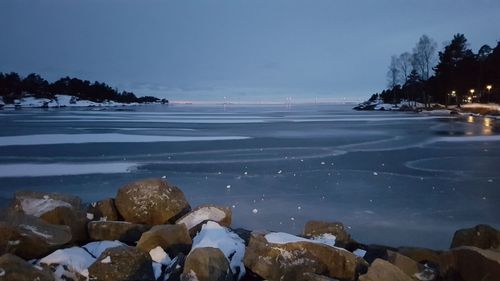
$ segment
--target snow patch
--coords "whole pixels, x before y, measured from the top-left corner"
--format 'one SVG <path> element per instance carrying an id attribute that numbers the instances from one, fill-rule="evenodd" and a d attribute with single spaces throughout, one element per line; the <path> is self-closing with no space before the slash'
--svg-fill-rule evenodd
<path id="1" fill-rule="evenodd" d="M 39 217 L 45 213 L 53 210 L 58 207 L 65 207 L 72 208 L 71 204 L 63 201 L 59 200 L 52 199 L 47 196 L 42 199 L 21 197 L 20 199 L 21 207 L 24 213 L 28 215 L 32 215 L 38 217 Z M 1 176 L 1 171 L 0 174 Z"/>
<path id="2" fill-rule="evenodd" d="M 38 236 L 40 236 L 46 239 L 51 239 L 52 237 L 52 235 L 45 233 L 41 232 L 34 226 L 22 224 L 20 224 L 19 227 L 25 230 L 29 231 Z"/>
<path id="3" fill-rule="evenodd" d="M 357 249 L 352 253 L 359 257 L 363 258 L 365 256 L 366 252 L 366 250 L 360 249 L 359 248 Z"/>
<path id="4" fill-rule="evenodd" d="M 185 217 L 178 221 L 177 224 L 181 224 L 183 223 L 190 229 L 203 222 L 207 220 L 220 221 L 224 219 L 226 215 L 223 211 L 218 208 L 210 206 L 206 206 L 208 207 L 203 207 L 194 211 L 190 213 Z"/>
<path id="5" fill-rule="evenodd" d="M 100 241 L 96 242 L 92 242 L 87 244 L 83 246 L 82 247 L 86 249 L 89 253 L 95 257 L 99 257 L 106 249 L 117 247 L 125 245 L 125 244 L 119 241 Z"/>
<path id="6" fill-rule="evenodd" d="M 103 263 L 111 263 L 111 257 L 110 256 L 107 256 L 99 262 Z"/>
<path id="7" fill-rule="evenodd" d="M 157 246 L 156 248 L 150 250 L 149 253 L 153 261 L 159 264 L 168 265 L 171 263 L 171 260 L 167 253 L 165 252 L 161 246 Z"/>
<path id="8" fill-rule="evenodd" d="M 38 261 L 38 265 L 43 264 L 55 266 L 56 270 L 53 274 L 56 280 L 59 281 L 68 280 L 68 278 L 75 280 L 78 280 L 78 274 L 85 276 L 88 275 L 88 267 L 96 260 L 89 253 L 82 248 L 78 247 L 71 247 L 73 248 L 61 249 L 57 250 L 51 254 L 45 257 Z"/>
<path id="9" fill-rule="evenodd" d="M 334 247 L 335 245 L 336 240 L 336 236 L 328 233 L 323 233 L 325 234 L 320 234 L 322 235 L 312 237 L 311 240 L 327 245 Z"/>
<path id="10" fill-rule="evenodd" d="M 197 248 L 211 247 L 220 249 L 224 254 L 228 260 L 231 268 L 234 273 L 239 272 L 238 279 L 242 278 L 245 274 L 245 268 L 243 264 L 243 259 L 245 252 L 245 245 L 243 240 L 235 233 L 222 226 L 215 222 L 210 221 L 203 225 L 201 230 L 193 239 L 193 245 L 191 251 Z"/>

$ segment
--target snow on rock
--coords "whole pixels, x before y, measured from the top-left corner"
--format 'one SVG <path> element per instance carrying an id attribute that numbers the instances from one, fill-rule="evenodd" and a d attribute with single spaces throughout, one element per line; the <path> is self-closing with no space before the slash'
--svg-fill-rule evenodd
<path id="1" fill-rule="evenodd" d="M 20 198 L 20 204 L 22 209 L 25 214 L 34 216 L 39 217 L 45 213 L 53 210 L 58 207 L 65 207 L 72 208 L 72 205 L 66 202 L 61 200 L 57 200 L 50 198 L 47 196 L 41 199 L 35 198 Z"/>
<path id="2" fill-rule="evenodd" d="M 245 246 L 244 242 L 236 233 L 232 232 L 226 228 L 221 226 L 215 222 L 209 221 L 203 225 L 201 231 L 194 237 L 191 251 L 197 248 L 210 247 L 220 249 L 224 254 L 228 260 L 233 273 L 239 272 L 238 279 L 242 278 L 245 274 L 245 268 L 243 263 L 243 259 L 245 252 Z"/>
<path id="3" fill-rule="evenodd" d="M 149 253 L 153 261 L 157 263 L 165 265 L 169 265 L 171 262 L 171 260 L 167 253 L 164 251 L 162 247 L 158 246 L 157 247 L 150 250 Z"/>
<path id="4" fill-rule="evenodd" d="M 265 235 L 265 239 L 270 243 L 278 244 L 282 244 L 298 242 L 312 242 L 311 240 L 283 232 L 273 232 Z"/>
<path id="5" fill-rule="evenodd" d="M 82 246 L 84 248 L 93 256 L 97 258 L 98 257 L 107 249 L 121 246 L 125 245 L 125 244 L 119 241 L 99 241 L 95 242 L 92 242 Z"/>
<path id="6" fill-rule="evenodd" d="M 71 247 L 73 248 L 60 249 L 45 257 L 38 261 L 37 265 L 42 265 L 42 264 L 50 266 L 56 270 L 53 273 L 56 281 L 64 281 L 70 279 L 75 280 L 79 280 L 79 275 L 88 276 L 88 267 L 96 260 L 85 249 L 78 247 Z"/>
<path id="7" fill-rule="evenodd" d="M 363 258 L 365 256 L 366 252 L 366 250 L 360 249 L 359 248 L 354 251 L 352 252 L 357 256 Z"/>
<path id="8" fill-rule="evenodd" d="M 219 222 L 223 220 L 226 216 L 225 212 L 219 208 L 212 206 L 205 206 L 198 209 L 194 210 L 180 219 L 175 223 L 179 224 L 184 223 L 188 229 L 191 229 L 202 222 L 207 220 L 211 220 Z"/>
<path id="9" fill-rule="evenodd" d="M 311 239 L 311 240 L 327 245 L 334 247 L 335 245 L 336 240 L 336 236 L 328 233 L 325 233 L 318 236 L 313 236 Z"/>
<path id="10" fill-rule="evenodd" d="M 99 262 L 103 263 L 111 263 L 111 257 L 110 256 L 107 256 Z"/>

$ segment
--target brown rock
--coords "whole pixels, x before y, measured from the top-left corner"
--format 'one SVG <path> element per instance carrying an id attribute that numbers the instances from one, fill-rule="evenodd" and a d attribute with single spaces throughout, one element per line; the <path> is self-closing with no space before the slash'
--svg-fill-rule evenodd
<path id="1" fill-rule="evenodd" d="M 369 268 L 367 273 L 359 277 L 359 281 L 413 281 L 413 279 L 407 275 L 396 266 L 388 262 L 381 259 L 376 259 Z"/>
<path id="2" fill-rule="evenodd" d="M 399 253 L 412 259 L 418 262 L 423 264 L 429 262 L 436 264 L 440 264 L 441 260 L 441 253 L 440 251 L 436 251 L 431 249 L 414 247 L 401 247 L 397 249 Z"/>
<path id="3" fill-rule="evenodd" d="M 133 247 L 125 246 L 121 246 L 105 250 L 92 265 L 88 268 L 90 280 L 99 281 L 106 281 L 110 280 L 117 281 L 150 281 L 155 279 L 152 267 L 152 261 L 149 255 Z"/>
<path id="4" fill-rule="evenodd" d="M 289 243 L 270 243 L 266 238 L 266 233 L 258 232 L 253 231 L 251 236 L 250 241 L 245 253 L 244 262 L 245 266 L 255 273 L 265 279 L 274 280 L 308 280 L 302 275 L 307 272 L 334 278 L 345 280 L 355 280 L 360 272 L 364 271 L 368 264 L 362 259 L 343 249 L 312 242 L 299 238 L 297 242 L 293 241 Z"/>
<path id="5" fill-rule="evenodd" d="M 41 269 L 37 268 L 24 260 L 14 255 L 9 254 L 5 254 L 0 257 L 0 280 L 5 281 L 31 281 L 35 280 L 42 281 L 54 281 L 54 279 L 50 273 Z"/>
<path id="6" fill-rule="evenodd" d="M 470 246 L 464 246 L 462 247 L 455 248 L 448 252 L 443 254 L 447 260 L 448 267 L 442 269 L 443 275 L 449 280 L 474 281 L 480 280 L 483 281 L 494 281 L 499 280 L 500 274 L 500 251 L 489 249 L 482 249 Z"/>
<path id="7" fill-rule="evenodd" d="M 181 252 L 186 254 L 189 253 L 192 243 L 191 237 L 190 237 L 186 227 L 183 223 L 180 225 L 160 225 L 152 227 L 149 231 L 143 233 L 138 243 L 137 244 L 137 248 L 145 252 L 148 252 L 158 246 L 162 247 L 167 253 L 171 257 L 175 257 Z"/>
<path id="8" fill-rule="evenodd" d="M 87 236 L 86 227 L 87 221 L 85 213 L 81 209 L 81 199 L 75 196 L 53 193 L 29 192 L 25 191 L 23 192 L 17 192 L 14 197 L 12 210 L 24 213 L 24 214 L 38 217 L 51 224 L 62 225 L 66 225 L 71 229 L 72 237 L 71 241 L 80 243 L 86 241 L 88 237 Z"/>
<path id="9" fill-rule="evenodd" d="M 415 276 L 413 275 L 424 271 L 424 266 L 421 264 L 410 258 L 393 251 L 387 251 L 388 262 L 389 262 L 397 267 L 407 275 L 411 277 Z"/>
<path id="10" fill-rule="evenodd" d="M 119 213 L 125 220 L 133 223 L 153 225 L 163 224 L 174 221 L 189 211 L 190 207 L 182 191 L 178 188 L 160 179 L 147 179 L 131 183 L 125 185 L 119 189 L 115 200 L 115 204 Z"/>
<path id="11" fill-rule="evenodd" d="M 91 203 L 87 211 L 88 214 L 91 214 L 89 218 L 90 220 L 117 221 L 119 220 L 118 212 L 115 206 L 114 199 L 110 198 Z"/>
<path id="12" fill-rule="evenodd" d="M 343 224 L 339 222 L 328 222 L 311 220 L 306 223 L 304 233 L 304 237 L 312 237 L 319 236 L 323 234 L 333 234 L 336 238 L 336 244 L 339 243 L 345 245 L 351 241 L 351 237 L 347 232 Z"/>
<path id="13" fill-rule="evenodd" d="M 184 266 L 183 274 L 181 276 L 181 281 L 226 281 L 233 280 L 233 276 L 231 270 L 230 270 L 228 261 L 222 252 L 222 251 L 216 248 L 207 247 L 203 248 L 195 248 L 187 257 Z"/>
<path id="14" fill-rule="evenodd" d="M 65 225 L 69 227 L 71 231 L 72 237 L 71 242 L 82 243 L 88 240 L 87 229 L 87 225 L 88 221 L 85 215 L 82 211 L 76 209 L 65 207 L 57 207 L 50 211 L 44 213 L 39 217 L 43 220 L 51 224 L 60 225 Z"/>
<path id="15" fill-rule="evenodd" d="M 26 259 L 40 258 L 70 242 L 71 240 L 71 233 L 69 227 L 49 224 L 38 218 L 33 216 L 29 216 L 19 213 L 13 213 L 8 217 L 6 222 L 0 222 L 0 254 L 11 253 Z"/>
<path id="16" fill-rule="evenodd" d="M 488 225 L 478 225 L 472 228 L 470 228 L 457 230 L 454 235 L 452 242 L 451 247 L 452 248 L 463 246 L 472 246 L 477 247 L 483 249 L 500 249 L 500 231 Z"/>
<path id="17" fill-rule="evenodd" d="M 134 243 L 138 241 L 143 233 L 149 230 L 151 226 L 126 222 L 122 221 L 93 221 L 88 223 L 88 232 L 90 239 L 99 241 L 106 240 L 118 240 L 125 243 Z"/>
<path id="18" fill-rule="evenodd" d="M 336 279 L 330 278 L 325 276 L 312 273 L 306 272 L 307 273 L 303 273 L 303 280 L 306 281 L 339 281 Z"/>
<path id="19" fill-rule="evenodd" d="M 218 223 L 223 226 L 228 227 L 231 225 L 232 213 L 231 209 L 224 207 L 212 205 L 203 205 L 194 209 L 176 221 L 176 224 L 185 224 L 188 229 L 191 236 L 194 236 L 201 228 L 204 223 L 208 221 L 214 221 Z"/>

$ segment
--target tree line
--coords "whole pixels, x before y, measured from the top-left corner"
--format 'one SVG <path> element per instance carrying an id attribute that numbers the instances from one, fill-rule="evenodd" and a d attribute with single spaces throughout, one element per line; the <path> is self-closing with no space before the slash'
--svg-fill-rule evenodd
<path id="1" fill-rule="evenodd" d="M 488 45 L 483 45 L 476 54 L 470 49 L 464 34 L 456 34 L 451 41 L 441 51 L 437 52 L 437 43 L 426 35 L 421 36 L 411 53 L 407 52 L 392 56 L 387 74 L 388 80 L 388 88 L 380 93 L 373 94 L 369 100 L 381 99 L 386 103 L 399 103 L 403 100 L 419 102 L 428 106 L 431 102 L 445 104 L 460 104 L 468 102 L 500 102 L 500 42 L 493 48 Z"/>
<path id="2" fill-rule="evenodd" d="M 5 103 L 14 103 L 14 100 L 29 96 L 37 98 L 43 98 L 54 99 L 56 95 L 69 95 L 84 100 L 89 100 L 95 102 L 113 101 L 124 103 L 143 103 L 158 102 L 169 103 L 166 99 L 161 99 L 151 96 L 138 97 L 132 92 L 124 91 L 120 92 L 115 88 L 103 83 L 96 81 L 92 83 L 87 80 L 82 80 L 77 78 L 63 77 L 52 83 L 50 83 L 39 75 L 35 73 L 30 74 L 23 78 L 19 74 L 14 72 L 8 73 L 0 73 L 0 95 Z"/>

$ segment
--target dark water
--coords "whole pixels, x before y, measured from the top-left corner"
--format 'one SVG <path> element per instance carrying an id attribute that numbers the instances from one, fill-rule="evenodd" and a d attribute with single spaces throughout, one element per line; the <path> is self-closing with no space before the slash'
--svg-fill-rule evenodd
<path id="1" fill-rule="evenodd" d="M 164 176 L 183 190 L 192 206 L 207 203 L 215 203 L 233 207 L 233 227 L 279 230 L 299 234 L 307 220 L 314 219 L 341 221 L 348 226 L 354 238 L 362 242 L 394 245 L 410 245 L 440 248 L 447 248 L 456 229 L 482 223 L 500 227 L 500 123 L 486 118 L 455 118 L 412 113 L 356 112 L 344 105 L 227 107 L 219 106 L 186 106 L 136 107 L 132 111 L 102 110 L 38 110 L 0 111 L 0 201 L 5 202 L 18 189 L 72 193 L 90 201 L 113 196 L 123 183 L 143 178 Z"/>

